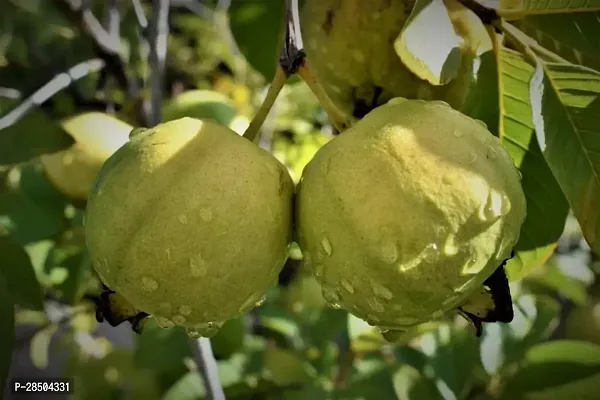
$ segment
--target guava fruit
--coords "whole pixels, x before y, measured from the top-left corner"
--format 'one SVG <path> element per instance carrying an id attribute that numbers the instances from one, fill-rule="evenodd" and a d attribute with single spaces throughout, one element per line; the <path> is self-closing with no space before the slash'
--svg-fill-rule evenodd
<path id="1" fill-rule="evenodd" d="M 48 178 L 56 188 L 72 199 L 79 200 L 87 200 L 88 192 L 103 164 L 117 149 L 127 142 L 132 126 L 108 114 L 97 112 L 89 112 L 65 119 L 61 124 L 64 130 L 74 138 L 74 144 L 65 150 L 40 156 L 40 160 Z"/>
<path id="2" fill-rule="evenodd" d="M 190 117 L 200 119 L 210 119 L 222 124 L 230 127 L 237 114 L 236 109 L 232 101 L 226 96 L 218 92 L 202 89 L 185 91 L 166 102 L 162 109 L 162 121 L 166 122 L 186 117 Z"/>
<path id="3" fill-rule="evenodd" d="M 442 317 L 456 311 L 490 322 L 489 313 L 478 314 L 478 309 L 489 310 L 488 299 L 497 300 L 492 289 L 498 282 L 508 291 L 507 275 L 495 272 L 511 254 L 526 214 L 526 204 L 518 170 L 500 142 L 478 121 L 472 119 L 440 101 L 411 100 L 396 98 L 372 111 L 350 128 L 323 146 L 305 168 L 297 189 L 296 206 L 296 231 L 305 261 L 322 286 L 324 299 L 334 307 L 341 307 L 383 330 L 394 331 Z M 508 319 L 512 319 L 512 304 L 509 304 Z"/>
<path id="4" fill-rule="evenodd" d="M 228 128 L 215 122 L 187 117 L 160 124 L 153 128 L 132 130 L 129 141 L 105 163 L 92 190 L 87 206 L 85 223 L 87 244 L 96 271 L 103 284 L 126 299 L 135 309 L 153 316 L 162 327 L 178 325 L 187 328 L 190 335 L 212 335 L 224 323 L 249 311 L 261 300 L 266 291 L 277 283 L 278 274 L 287 258 L 292 232 L 292 209 L 293 183 L 285 167 L 267 152 Z"/>
<path id="5" fill-rule="evenodd" d="M 473 62 L 479 47 L 479 40 L 465 40 L 465 46 L 460 49 L 463 61 L 456 77 L 446 85 L 433 85 L 415 75 L 402 61 L 394 49 L 394 42 L 402 30 L 415 5 L 416 0 L 306 0 L 301 12 L 301 30 L 309 67 L 331 99 L 342 112 L 360 118 L 374 108 L 395 97 L 430 100 L 444 100 L 454 108 L 461 109 L 465 103 L 473 80 Z M 459 34 L 479 37 L 487 35 L 482 23 L 464 14 L 462 24 L 470 26 Z M 435 21 L 432 21 L 431 40 L 435 47 Z"/>

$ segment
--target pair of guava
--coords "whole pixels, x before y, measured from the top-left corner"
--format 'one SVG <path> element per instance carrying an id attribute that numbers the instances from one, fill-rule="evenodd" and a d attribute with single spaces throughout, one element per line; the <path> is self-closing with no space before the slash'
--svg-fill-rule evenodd
<path id="1" fill-rule="evenodd" d="M 346 131 L 323 146 L 306 166 L 296 192 L 296 206 L 293 210 L 294 185 L 286 168 L 267 152 L 220 124 L 191 118 L 173 120 L 149 129 L 133 130 L 128 142 L 105 163 L 89 196 L 86 217 L 87 243 L 97 272 L 106 287 L 118 293 L 144 316 L 153 315 L 163 327 L 179 325 L 198 335 L 211 335 L 227 320 L 250 311 L 277 280 L 292 241 L 293 220 L 305 263 L 320 283 L 325 300 L 334 307 L 341 307 L 385 330 L 395 331 L 457 311 L 485 321 L 498 307 L 489 280 L 510 255 L 525 215 L 525 200 L 518 171 L 499 141 L 480 123 L 442 103 L 398 98 L 378 107 Z"/>

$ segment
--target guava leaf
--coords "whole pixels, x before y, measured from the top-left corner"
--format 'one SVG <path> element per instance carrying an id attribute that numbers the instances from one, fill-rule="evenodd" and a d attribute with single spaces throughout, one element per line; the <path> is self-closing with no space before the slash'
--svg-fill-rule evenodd
<path id="1" fill-rule="evenodd" d="M 32 364 L 39 369 L 46 369 L 49 363 L 49 351 L 52 339 L 58 328 L 57 324 L 53 323 L 37 331 L 31 340 L 30 345 L 30 355 Z"/>
<path id="2" fill-rule="evenodd" d="M 264 76 L 268 83 L 274 77 L 281 47 L 283 43 L 283 36 L 285 1 L 266 2 L 261 0 L 248 0 L 246 1 L 232 1 L 228 11 L 230 29 L 241 52 L 252 67 Z"/>
<path id="3" fill-rule="evenodd" d="M 351 348 L 358 353 L 365 353 L 379 351 L 383 345 L 389 344 L 383 337 L 377 328 L 370 325 L 365 321 L 357 317 L 352 314 L 348 314 L 347 325 L 348 323 L 348 336 L 349 334 Z"/>
<path id="4" fill-rule="evenodd" d="M 549 289 L 554 290 L 564 298 L 569 300 L 577 305 L 585 305 L 588 297 L 586 290 L 586 286 L 582 281 L 570 276 L 565 275 L 560 269 L 559 262 L 554 256 L 546 264 L 540 274 L 529 278 L 527 280 L 537 285 L 543 286 L 546 290 Z"/>
<path id="5" fill-rule="evenodd" d="M 215 336 L 211 338 L 211 346 L 216 357 L 228 358 L 233 354 L 243 348 L 245 338 L 247 333 L 246 324 L 246 320 L 245 316 L 240 318 L 228 320 Z"/>
<path id="6" fill-rule="evenodd" d="M 598 207 L 600 192 L 600 127 L 597 122 L 600 111 L 600 72 L 581 66 L 549 63 L 545 64 L 539 62 L 531 82 L 530 96 L 537 141 L 544 157 L 567 199 L 589 246 L 600 255 L 600 242 L 597 238 L 600 234 L 600 212 Z"/>
<path id="7" fill-rule="evenodd" d="M 14 307 L 12 299 L 8 293 L 8 286 L 0 270 L 0 394 L 3 393 L 6 380 L 10 369 L 13 349 L 15 341 L 15 328 Z"/>
<path id="8" fill-rule="evenodd" d="M 433 340 L 435 351 L 430 358 L 436 376 L 445 382 L 448 388 L 455 394 L 457 398 L 465 398 L 475 382 L 474 376 L 476 370 L 482 367 L 479 352 L 479 341 L 469 329 L 454 329 L 449 325 L 443 325 L 436 331 L 427 335 Z"/>
<path id="9" fill-rule="evenodd" d="M 500 0 L 497 9 L 499 15 L 510 19 L 514 18 L 523 17 L 530 15 L 569 13 L 592 12 L 590 11 L 600 10 L 600 0 L 579 0 L 575 1 L 553 0 Z"/>
<path id="10" fill-rule="evenodd" d="M 184 358 L 191 357 L 192 353 L 189 345 L 189 339 L 184 330 L 179 328 L 167 329 L 161 329 L 152 317 L 145 325 L 141 334 L 136 336 L 134 355 L 134 360 L 137 367 L 154 371 L 157 376 L 157 380 L 160 387 L 169 387 L 175 383 L 185 372 Z"/>
<path id="11" fill-rule="evenodd" d="M 44 310 L 44 304 L 42 291 L 31 262 L 27 253 L 23 248 L 8 237 L 0 237 L 0 253 L 2 256 L 2 263 L 0 263 L 0 271 L 4 277 L 8 285 L 8 290 L 15 304 L 33 310 Z"/>
<path id="12" fill-rule="evenodd" d="M 597 38 L 600 31 L 600 12 L 587 12 L 584 13 L 530 16 L 515 22 L 517 27 L 537 41 L 540 45 L 571 62 L 589 67 L 600 72 L 600 42 Z"/>
<path id="13" fill-rule="evenodd" d="M 14 239 L 19 244 L 27 244 L 49 238 L 64 230 L 66 226 L 65 210 L 66 200 L 51 184 L 46 178 L 39 163 L 32 162 L 13 167 L 0 181 L 0 229 L 4 228 Z"/>
<path id="14" fill-rule="evenodd" d="M 308 383 L 316 376 L 316 372 L 312 366 L 301 357 L 290 350 L 278 348 L 273 346 L 266 349 L 264 361 L 264 368 L 269 374 L 274 383 L 280 386 L 296 385 L 300 385 Z"/>
<path id="15" fill-rule="evenodd" d="M 444 3 L 438 0 L 417 0 L 411 13 L 399 35 L 394 42 L 394 49 L 404 64 L 416 75 L 420 78 L 427 81 L 433 85 L 444 85 L 456 77 L 460 68 L 462 58 L 459 47 L 462 41 L 455 31 Z"/>
<path id="16" fill-rule="evenodd" d="M 6 128 L 0 130 L 0 165 L 12 164 L 27 161 L 39 155 L 53 152 L 65 149 L 74 143 L 74 140 L 62 129 L 58 123 L 51 119 L 42 111 L 37 109 L 31 111 L 16 123 Z"/>
<path id="17" fill-rule="evenodd" d="M 396 367 L 391 367 L 378 355 L 371 358 L 362 359 L 355 361 L 354 366 L 356 370 L 355 376 L 348 383 L 346 387 L 334 391 L 333 398 L 342 400 L 367 399 L 391 399 L 396 398 L 396 389 L 395 389 L 392 375 Z"/>
<path id="18" fill-rule="evenodd" d="M 514 362 L 519 362 L 527 351 L 533 346 L 541 342 L 549 339 L 558 325 L 560 316 L 560 306 L 556 300 L 548 296 L 542 296 L 522 295 L 515 302 L 515 316 L 513 321 L 509 324 L 501 324 L 497 325 L 500 329 L 502 343 L 501 352 L 497 357 L 501 358 L 503 365 L 509 365 Z"/>
<path id="19" fill-rule="evenodd" d="M 541 265 L 550 257 L 563 230 L 569 210 L 568 204 L 562 191 L 542 154 L 535 135 L 529 92 L 529 82 L 534 70 L 519 53 L 502 47 L 499 53 L 498 68 L 499 73 L 500 113 L 498 136 L 522 174 L 522 186 L 527 200 L 527 215 L 521 230 L 520 238 L 514 249 L 517 256 L 507 262 L 506 268 L 509 279 L 516 280 L 521 278 L 534 268 Z"/>
<path id="20" fill-rule="evenodd" d="M 394 373 L 392 378 L 396 394 L 399 400 L 430 399 L 443 399 L 433 379 L 424 376 L 422 372 L 409 365 L 402 365 Z"/>
<path id="21" fill-rule="evenodd" d="M 530 398 L 529 396 L 525 397 L 527 393 L 536 392 L 563 387 L 568 384 L 576 391 L 577 382 L 591 378 L 597 382 L 600 369 L 600 346 L 588 342 L 564 340 L 556 340 L 536 345 L 529 349 L 525 357 L 524 364 L 507 382 L 502 398 Z M 593 394 L 597 395 L 597 391 L 587 393 L 588 397 L 575 397 L 578 398 L 589 398 Z M 589 382 L 583 382 L 589 390 Z M 531 398 L 535 398 L 534 394 Z"/>
<path id="22" fill-rule="evenodd" d="M 44 272 L 55 293 L 67 302 L 74 303 L 82 296 L 81 289 L 86 273 L 92 265 L 87 251 L 84 242 L 79 244 L 73 243 L 57 243 L 49 252 L 44 264 Z"/>

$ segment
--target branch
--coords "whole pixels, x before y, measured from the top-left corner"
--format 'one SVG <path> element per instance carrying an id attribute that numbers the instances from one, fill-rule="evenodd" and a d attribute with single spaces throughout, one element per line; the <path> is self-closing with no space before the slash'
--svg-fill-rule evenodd
<path id="1" fill-rule="evenodd" d="M 149 27 L 150 52 L 149 59 L 151 71 L 150 80 L 151 95 L 150 112 L 148 118 L 149 124 L 153 126 L 161 122 L 161 107 L 163 83 L 167 48 L 167 42 L 169 31 L 168 17 L 169 13 L 170 0 L 153 0 L 153 17 Z"/>
<path id="2" fill-rule="evenodd" d="M 199 338 L 199 339 L 192 341 L 193 345 L 194 357 L 205 382 L 206 388 L 209 395 L 209 400 L 226 400 L 225 395 L 219 379 L 216 361 L 211 346 L 210 339 L 206 338 Z"/>
<path id="3" fill-rule="evenodd" d="M 106 66 L 102 59 L 92 59 L 80 63 L 71 68 L 67 71 L 56 76 L 26 99 L 22 103 L 0 118 L 0 130 L 8 127 L 14 124 L 35 107 L 39 106 L 60 91 L 66 88 L 77 80 L 90 74 L 99 71 Z"/>
<path id="4" fill-rule="evenodd" d="M 120 38 L 112 38 L 110 34 L 105 30 L 90 10 L 86 7 L 86 3 L 79 0 L 55 0 L 57 6 L 72 23 L 88 34 L 93 41 L 94 51 L 104 60 L 107 69 L 113 74 L 122 88 L 127 91 L 130 97 L 134 98 L 138 98 L 139 89 L 137 81 L 129 78 L 126 74 L 126 68 L 120 54 Z"/>
<path id="5" fill-rule="evenodd" d="M 138 21 L 138 23 L 142 29 L 143 30 L 147 29 L 148 25 L 148 21 L 146 17 L 142 6 L 140 0 L 131 0 L 134 11 L 135 14 Z"/>

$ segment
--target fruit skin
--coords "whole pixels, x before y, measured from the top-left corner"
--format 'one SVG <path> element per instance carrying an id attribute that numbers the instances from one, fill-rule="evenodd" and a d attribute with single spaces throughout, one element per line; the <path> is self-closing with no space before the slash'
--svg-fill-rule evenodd
<path id="1" fill-rule="evenodd" d="M 469 28 L 461 27 L 463 33 L 469 35 L 466 46 L 461 50 L 464 62 L 456 78 L 446 85 L 434 86 L 416 76 L 403 63 L 394 48 L 394 41 L 400 33 L 415 4 L 416 0 L 372 0 L 367 2 L 362 0 L 306 0 L 301 15 L 302 34 L 308 61 L 312 71 L 324 88 L 331 100 L 345 113 L 360 118 L 377 106 L 383 104 L 394 97 L 430 100 L 436 99 L 447 101 L 453 108 L 461 109 L 465 104 L 473 78 L 473 60 L 480 44 L 479 38 L 487 35 L 483 26 L 476 16 L 464 13 L 460 17 Z"/>
<path id="2" fill-rule="evenodd" d="M 307 166 L 297 188 L 296 211 L 296 227 L 299 243 L 305 258 L 323 287 L 325 299 L 334 306 L 338 305 L 374 325 L 390 329 L 413 325 L 438 318 L 463 304 L 510 254 L 519 237 L 526 210 L 526 203 L 518 172 L 508 154 L 497 139 L 482 124 L 438 101 L 430 102 L 397 98 L 375 109 L 349 129 L 323 146 Z"/>
<path id="3" fill-rule="evenodd" d="M 268 288 L 276 284 L 278 275 L 287 257 L 292 231 L 292 206 L 293 184 L 285 167 L 267 152 L 228 128 L 211 121 L 183 118 L 158 125 L 151 129 L 133 131 L 129 141 L 106 162 L 91 193 L 87 206 L 86 223 L 87 244 L 97 273 L 104 284 L 127 299 L 135 308 L 152 315 L 166 328 L 177 324 L 202 333 L 204 328 L 221 324 L 250 310 L 261 298 Z"/>
<path id="4" fill-rule="evenodd" d="M 182 118 L 187 116 L 198 119 L 210 119 L 224 125 L 230 126 L 236 117 L 237 112 L 233 102 L 226 96 L 218 92 L 202 89 L 185 91 L 166 102 L 162 109 L 162 121 L 165 122 Z"/>
<path id="5" fill-rule="evenodd" d="M 132 126 L 108 114 L 98 112 L 82 113 L 62 121 L 62 128 L 75 139 L 75 143 L 65 150 L 40 156 L 40 160 L 48 178 L 56 188 L 69 197 L 76 200 L 87 200 L 88 192 L 103 164 L 117 149 L 127 142 Z"/>

